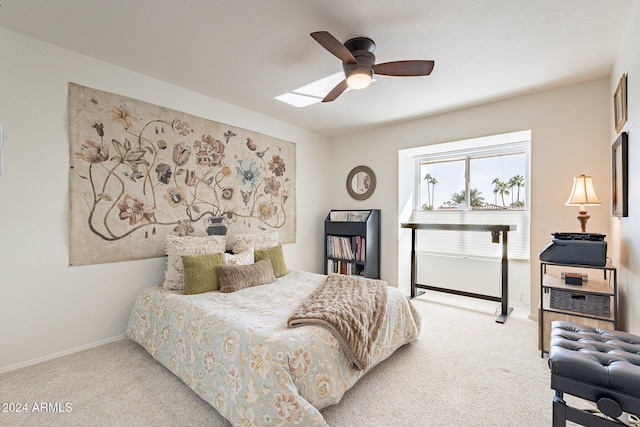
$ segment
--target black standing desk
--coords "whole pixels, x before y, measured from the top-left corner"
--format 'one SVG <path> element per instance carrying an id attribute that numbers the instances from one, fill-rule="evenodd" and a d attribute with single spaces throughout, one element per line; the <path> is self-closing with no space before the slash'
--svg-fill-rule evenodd
<path id="1" fill-rule="evenodd" d="M 411 267 L 411 299 L 425 292 L 419 292 L 416 288 L 432 290 L 488 300 L 501 302 L 501 313 L 496 320 L 497 323 L 504 323 L 506 319 L 513 309 L 508 306 L 508 231 L 513 231 L 517 229 L 517 225 L 475 224 L 452 224 L 430 223 L 402 223 L 401 228 L 408 228 L 412 230 Z M 501 284 L 501 296 L 498 297 L 455 290 L 416 283 L 416 275 L 417 263 L 415 246 L 416 244 L 416 230 L 440 230 L 463 231 L 491 232 L 492 237 L 502 235 Z"/>

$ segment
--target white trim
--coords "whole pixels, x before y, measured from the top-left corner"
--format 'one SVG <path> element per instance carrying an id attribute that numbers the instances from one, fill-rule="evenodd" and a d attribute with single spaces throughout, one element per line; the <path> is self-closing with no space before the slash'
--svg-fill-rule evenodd
<path id="1" fill-rule="evenodd" d="M 472 150 L 478 147 L 486 148 L 503 145 L 510 145 L 518 143 L 525 143 L 531 140 L 531 130 L 519 131 L 482 137 L 473 138 L 464 140 L 440 143 L 417 147 L 414 156 L 433 154 L 445 151 L 450 152 Z"/>
<path id="2" fill-rule="evenodd" d="M 421 162 L 427 161 L 432 162 L 451 160 L 463 160 L 470 157 L 491 156 L 495 156 L 503 154 L 511 154 L 520 151 L 528 153 L 530 146 L 530 140 L 528 141 L 515 141 L 511 143 L 489 145 L 487 146 L 479 146 L 470 148 L 446 150 L 446 146 L 455 146 L 455 143 L 451 143 L 439 144 L 438 146 L 443 148 L 443 151 L 424 153 L 414 157 Z"/>
<path id="3" fill-rule="evenodd" d="M 0 368 L 0 374 L 12 371 L 44 362 L 50 360 L 65 356 L 102 345 L 121 340 L 126 338 L 124 334 L 91 343 L 81 346 L 65 350 L 55 353 L 37 358 Z"/>

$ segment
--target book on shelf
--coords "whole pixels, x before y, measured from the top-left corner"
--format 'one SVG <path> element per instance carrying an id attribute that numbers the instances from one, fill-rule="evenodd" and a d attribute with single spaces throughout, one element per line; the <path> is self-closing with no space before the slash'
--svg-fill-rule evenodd
<path id="1" fill-rule="evenodd" d="M 327 257 L 340 258 L 348 260 L 354 260 L 364 262 L 366 254 L 365 251 L 365 238 L 361 236 L 341 236 L 327 235 Z"/>
<path id="2" fill-rule="evenodd" d="M 342 260 L 327 259 L 327 273 L 338 273 L 348 275 L 364 275 L 364 267 L 355 263 Z"/>

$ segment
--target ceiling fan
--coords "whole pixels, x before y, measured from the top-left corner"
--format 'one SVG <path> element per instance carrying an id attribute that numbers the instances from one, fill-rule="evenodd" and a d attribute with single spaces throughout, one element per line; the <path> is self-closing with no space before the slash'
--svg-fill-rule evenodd
<path id="1" fill-rule="evenodd" d="M 375 42 L 368 37 L 357 37 L 349 40 L 343 44 L 327 31 L 318 31 L 310 34 L 320 45 L 342 61 L 346 78 L 331 90 L 321 102 L 332 102 L 348 88 L 355 89 L 362 89 L 368 87 L 371 82 L 373 74 L 392 76 L 427 76 L 432 72 L 434 65 L 434 60 L 408 60 L 387 62 L 375 65 Z"/>

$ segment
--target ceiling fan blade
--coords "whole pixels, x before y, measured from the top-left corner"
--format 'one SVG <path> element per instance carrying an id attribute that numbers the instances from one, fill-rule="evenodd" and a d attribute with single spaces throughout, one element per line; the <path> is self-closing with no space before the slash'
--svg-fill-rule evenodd
<path id="1" fill-rule="evenodd" d="M 393 76 L 427 76 L 432 72 L 435 63 L 431 60 L 408 60 L 404 61 L 396 61 L 377 64 L 372 67 L 375 74 Z"/>
<path id="2" fill-rule="evenodd" d="M 342 81 L 331 90 L 325 97 L 322 101 L 323 102 L 329 102 L 333 101 L 345 91 L 348 87 L 346 79 Z"/>
<path id="3" fill-rule="evenodd" d="M 350 51 L 341 43 L 333 36 L 327 31 L 321 31 L 317 32 L 314 32 L 310 34 L 318 43 L 331 53 L 340 59 L 342 62 L 350 64 L 355 64 L 356 60 Z"/>

